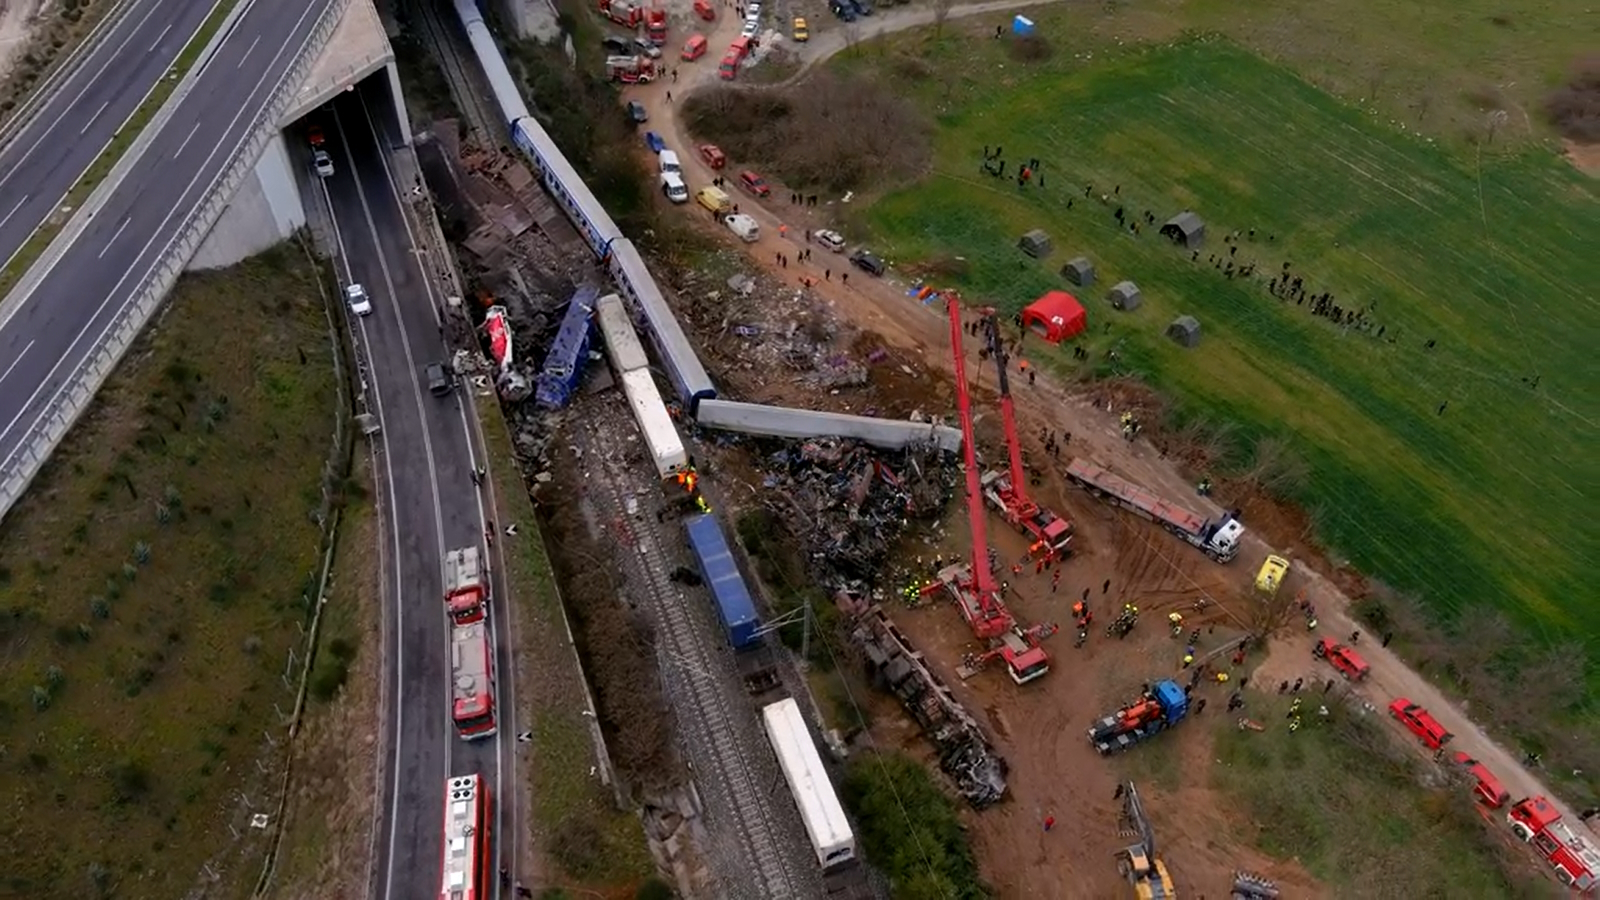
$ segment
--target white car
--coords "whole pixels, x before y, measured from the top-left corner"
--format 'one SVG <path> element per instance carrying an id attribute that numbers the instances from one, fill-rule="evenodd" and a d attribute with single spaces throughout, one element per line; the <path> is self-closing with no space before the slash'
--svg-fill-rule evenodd
<path id="1" fill-rule="evenodd" d="M 741 37 L 754 39 L 760 31 L 760 25 L 758 21 L 752 19 L 746 21 L 741 31 Z"/>
<path id="2" fill-rule="evenodd" d="M 682 175 L 682 169 L 681 164 L 675 151 L 663 149 L 657 155 L 660 172 L 664 174 L 670 173 Z"/>
<path id="3" fill-rule="evenodd" d="M 846 248 L 846 243 L 842 236 L 835 231 L 824 229 L 813 233 L 814 239 L 826 249 L 836 253 L 842 252 Z"/>
<path id="4" fill-rule="evenodd" d="M 365 317 L 372 313 L 373 309 L 370 299 L 364 287 L 358 283 L 352 283 L 346 289 L 346 296 L 350 311 L 355 315 Z"/>
<path id="5" fill-rule="evenodd" d="M 745 7 L 746 11 L 746 18 L 753 21 L 758 20 L 762 11 L 762 3 L 758 2 L 752 2 Z"/>
<path id="6" fill-rule="evenodd" d="M 315 170 L 318 176 L 323 177 L 328 177 L 334 175 L 334 167 L 330 156 L 325 150 L 319 149 L 313 150 L 313 162 Z"/>
<path id="7" fill-rule="evenodd" d="M 667 198 L 675 204 L 686 203 L 689 199 L 689 193 L 686 184 L 677 172 L 665 172 L 660 176 L 663 191 Z"/>

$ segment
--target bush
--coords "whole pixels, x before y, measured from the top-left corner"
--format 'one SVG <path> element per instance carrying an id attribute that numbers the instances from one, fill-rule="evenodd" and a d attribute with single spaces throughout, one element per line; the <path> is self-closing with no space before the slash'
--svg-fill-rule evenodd
<path id="1" fill-rule="evenodd" d="M 329 702 L 337 696 L 348 679 L 349 669 L 348 662 L 331 654 L 327 654 L 317 662 L 309 687 L 312 697 L 320 702 Z"/>
<path id="2" fill-rule="evenodd" d="M 915 761 L 903 755 L 866 753 L 851 760 L 843 786 L 843 801 L 861 825 L 860 835 L 863 854 L 890 878 L 896 900 L 987 900 L 993 893 L 979 878 L 978 867 L 953 801 L 940 790 L 930 773 Z"/>
<path id="3" fill-rule="evenodd" d="M 796 188 L 843 192 L 911 179 L 925 170 L 931 157 L 932 123 L 913 103 L 877 82 L 844 78 L 823 70 L 793 86 L 755 90 L 720 85 L 696 92 L 682 107 L 685 120 L 695 136 L 718 143 L 731 158 L 750 160 Z"/>
<path id="4" fill-rule="evenodd" d="M 1568 83 L 1552 93 L 1546 100 L 1545 111 L 1551 122 L 1562 135 L 1571 140 L 1584 143 L 1600 142 L 1600 55 L 1593 55 L 1582 60 L 1576 65 Z"/>
<path id="5" fill-rule="evenodd" d="M 586 817 L 570 816 L 560 824 L 553 835 L 552 853 L 556 860 L 569 875 L 582 880 L 588 880 L 604 876 L 607 859 L 604 838 L 597 826 Z"/>
<path id="6" fill-rule="evenodd" d="M 673 900 L 675 893 L 672 887 L 660 879 L 652 877 L 644 882 L 635 893 L 635 900 Z"/>

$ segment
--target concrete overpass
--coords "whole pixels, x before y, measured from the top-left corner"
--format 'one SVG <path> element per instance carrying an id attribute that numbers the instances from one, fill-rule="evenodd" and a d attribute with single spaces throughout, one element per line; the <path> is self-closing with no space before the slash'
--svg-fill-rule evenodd
<path id="1" fill-rule="evenodd" d="M 379 73 L 387 80 L 401 134 L 408 143 L 412 132 L 405 107 L 389 33 L 372 0 L 351 0 L 282 119 L 283 131 L 268 143 L 253 172 L 243 180 L 231 202 L 187 265 L 191 270 L 225 267 L 260 252 L 291 236 L 294 231 L 307 223 L 296 175 L 310 166 L 310 155 L 303 142 L 292 139 L 295 125 L 356 84 Z"/>

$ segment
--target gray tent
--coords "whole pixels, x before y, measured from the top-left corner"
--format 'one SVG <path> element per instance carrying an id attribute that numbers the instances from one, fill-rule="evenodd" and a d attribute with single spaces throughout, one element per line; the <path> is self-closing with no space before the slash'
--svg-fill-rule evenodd
<path id="1" fill-rule="evenodd" d="M 1124 280 L 1115 285 L 1107 296 L 1112 308 L 1125 311 L 1131 311 L 1141 306 L 1142 298 L 1141 292 L 1133 282 Z"/>
<path id="2" fill-rule="evenodd" d="M 1095 279 L 1095 272 L 1093 264 L 1085 257 L 1080 256 L 1071 260 L 1062 266 L 1060 273 L 1064 278 L 1076 286 L 1083 287 L 1092 284 Z"/>
<path id="3" fill-rule="evenodd" d="M 1052 240 L 1044 230 L 1034 229 L 1023 235 L 1019 240 L 1018 247 L 1026 254 L 1036 259 L 1048 256 L 1052 248 Z"/>
<path id="4" fill-rule="evenodd" d="M 1191 349 L 1199 344 L 1201 333 L 1201 326 L 1197 319 L 1188 315 L 1182 315 L 1175 319 L 1166 329 L 1166 336 L 1183 346 Z"/>
<path id="5" fill-rule="evenodd" d="M 1176 243 L 1190 249 L 1198 249 L 1203 245 L 1205 227 L 1202 219 L 1191 211 L 1186 210 L 1168 220 L 1160 229 L 1159 233 Z"/>

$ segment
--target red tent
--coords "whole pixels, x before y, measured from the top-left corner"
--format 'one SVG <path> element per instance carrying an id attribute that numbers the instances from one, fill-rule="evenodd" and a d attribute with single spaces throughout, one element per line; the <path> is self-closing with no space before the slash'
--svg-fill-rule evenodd
<path id="1" fill-rule="evenodd" d="M 1071 294 L 1064 291 L 1051 291 L 1042 296 L 1022 311 L 1023 326 L 1052 343 L 1057 343 L 1075 336 L 1086 329 L 1086 310 Z"/>

